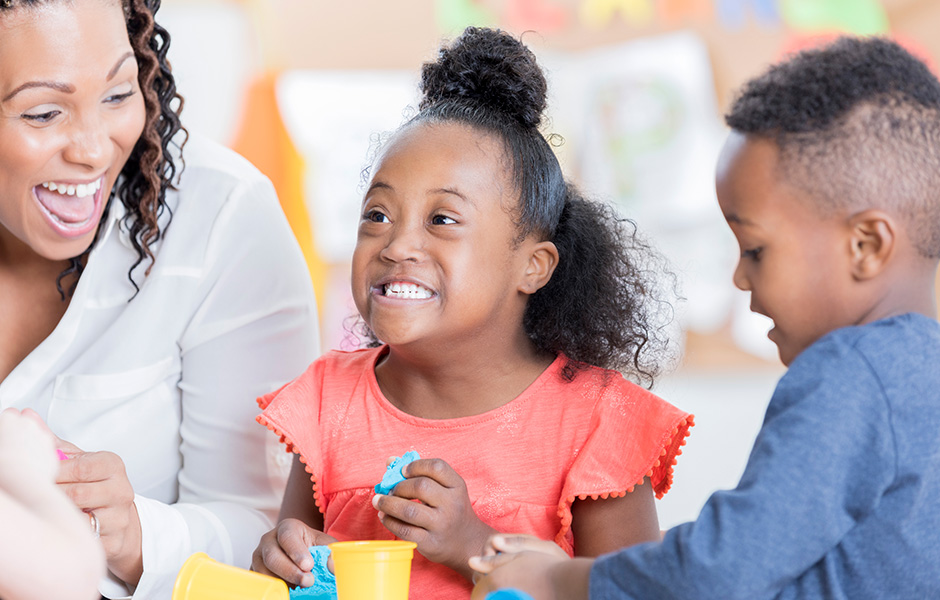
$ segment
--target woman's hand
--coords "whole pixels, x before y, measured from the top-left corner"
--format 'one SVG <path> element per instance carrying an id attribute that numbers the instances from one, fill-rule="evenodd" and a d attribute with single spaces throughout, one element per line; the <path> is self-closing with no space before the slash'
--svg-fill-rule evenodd
<path id="1" fill-rule="evenodd" d="M 593 563 L 592 559 L 572 559 L 556 544 L 527 535 L 514 535 L 498 534 L 488 539 L 483 555 L 470 558 L 469 565 L 479 574 L 474 577 L 476 583 L 472 595 L 472 600 L 482 600 L 490 592 L 505 588 L 517 589 L 526 592 L 536 600 L 587 600 L 590 569 Z"/>
<path id="2" fill-rule="evenodd" d="M 134 499 L 134 491 L 128 479 L 123 461 L 119 456 L 111 452 L 85 452 L 69 442 L 57 438 L 56 445 L 70 458 L 61 461 L 56 482 L 78 508 L 89 514 L 90 526 L 97 520 L 100 540 L 104 549 L 109 570 L 120 579 L 133 586 L 139 582 L 143 570 L 141 544 L 141 526 Z"/>
<path id="3" fill-rule="evenodd" d="M 385 527 L 398 538 L 416 543 L 418 551 L 426 558 L 454 569 L 469 579 L 473 574 L 468 565 L 469 557 L 482 553 L 488 537 L 497 532 L 478 518 L 472 508 L 465 481 L 442 459 L 419 459 L 403 467 L 402 473 L 406 479 L 395 487 L 391 495 L 377 495 L 373 497 L 373 505 L 379 512 L 379 517 Z"/>
<path id="4" fill-rule="evenodd" d="M 309 546 L 326 545 L 338 540 L 307 525 L 298 519 L 288 518 L 279 522 L 275 528 L 263 535 L 259 544 L 253 553 L 251 569 L 256 572 L 281 578 L 289 584 L 302 587 L 311 587 L 314 583 L 314 576 L 311 572 L 315 564 L 309 550 Z"/>

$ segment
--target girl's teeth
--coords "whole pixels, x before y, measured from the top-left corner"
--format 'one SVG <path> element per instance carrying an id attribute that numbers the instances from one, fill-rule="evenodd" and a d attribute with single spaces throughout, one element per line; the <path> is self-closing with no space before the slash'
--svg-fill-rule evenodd
<path id="1" fill-rule="evenodd" d="M 427 289 L 415 284 L 401 283 L 395 283 L 387 284 L 384 291 L 386 296 L 407 299 L 426 299 L 431 297 L 432 293 Z"/>

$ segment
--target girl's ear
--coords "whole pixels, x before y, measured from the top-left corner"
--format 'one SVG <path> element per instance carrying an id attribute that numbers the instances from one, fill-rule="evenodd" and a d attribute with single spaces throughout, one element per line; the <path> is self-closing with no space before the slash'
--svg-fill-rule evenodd
<path id="1" fill-rule="evenodd" d="M 898 228 L 891 216 L 880 210 L 866 210 L 851 217 L 849 221 L 851 249 L 851 265 L 853 277 L 857 280 L 865 280 L 873 278 L 882 272 L 891 259 L 895 251 L 896 247 Z"/>
<path id="2" fill-rule="evenodd" d="M 558 263 L 559 255 L 556 246 L 551 241 L 543 241 L 534 244 L 530 251 L 528 261 L 519 288 L 520 292 L 531 295 L 547 284 L 551 277 Z"/>

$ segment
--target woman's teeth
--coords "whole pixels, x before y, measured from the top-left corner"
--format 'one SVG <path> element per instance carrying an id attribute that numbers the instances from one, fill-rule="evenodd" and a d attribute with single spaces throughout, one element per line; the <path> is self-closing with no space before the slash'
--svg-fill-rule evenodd
<path id="1" fill-rule="evenodd" d="M 68 184 L 52 182 L 45 182 L 41 184 L 42 187 L 51 191 L 64 195 L 74 196 L 81 198 L 95 194 L 100 188 L 102 179 L 100 178 L 88 184 Z"/>
<path id="2" fill-rule="evenodd" d="M 427 299 L 432 297 L 432 292 L 424 287 L 409 283 L 400 283 L 399 282 L 384 285 L 384 296 L 389 297 L 408 299 Z"/>

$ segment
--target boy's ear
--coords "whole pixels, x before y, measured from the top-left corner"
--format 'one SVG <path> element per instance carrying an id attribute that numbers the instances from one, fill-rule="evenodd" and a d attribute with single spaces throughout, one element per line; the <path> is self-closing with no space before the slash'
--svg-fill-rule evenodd
<path id="1" fill-rule="evenodd" d="M 556 246 L 550 241 L 537 242 L 532 248 L 518 291 L 531 295 L 547 284 L 551 277 L 558 263 L 559 255 Z"/>
<path id="2" fill-rule="evenodd" d="M 896 248 L 898 228 L 892 217 L 883 211 L 877 210 L 866 210 L 851 217 L 849 221 L 851 249 L 851 265 L 853 277 L 858 280 L 870 279 L 881 273 L 892 257 Z"/>

